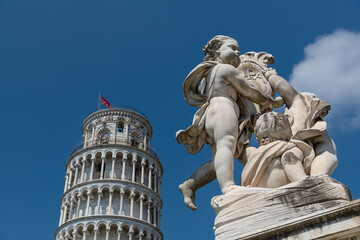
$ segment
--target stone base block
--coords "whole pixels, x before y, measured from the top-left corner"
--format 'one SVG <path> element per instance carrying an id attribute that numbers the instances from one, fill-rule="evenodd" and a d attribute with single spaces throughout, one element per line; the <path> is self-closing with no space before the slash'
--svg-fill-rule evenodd
<path id="1" fill-rule="evenodd" d="M 215 240 L 256 239 L 346 239 L 360 234 L 360 200 L 352 201 L 352 197 L 350 191 L 341 183 L 327 176 L 322 175 L 320 176 L 315 176 L 298 181 L 276 189 L 270 189 L 246 187 L 239 187 L 225 195 L 216 196 L 212 200 L 212 205 L 217 215 L 215 221 Z"/>

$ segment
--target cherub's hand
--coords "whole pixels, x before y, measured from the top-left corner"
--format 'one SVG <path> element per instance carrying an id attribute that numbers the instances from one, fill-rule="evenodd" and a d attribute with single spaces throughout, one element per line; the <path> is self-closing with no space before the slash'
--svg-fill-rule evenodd
<path id="1" fill-rule="evenodd" d="M 273 75 L 277 75 L 277 73 L 275 69 L 271 68 L 269 68 L 269 69 L 265 74 L 265 76 L 268 80 L 269 77 Z"/>
<path id="2" fill-rule="evenodd" d="M 273 107 L 274 108 L 279 108 L 283 106 L 284 105 L 284 101 L 282 97 L 277 97 L 274 102 Z"/>
<path id="3" fill-rule="evenodd" d="M 260 105 L 260 111 L 263 113 L 267 112 L 272 111 L 274 105 L 276 105 L 276 104 L 275 100 L 270 97 L 267 100 L 267 101 Z"/>

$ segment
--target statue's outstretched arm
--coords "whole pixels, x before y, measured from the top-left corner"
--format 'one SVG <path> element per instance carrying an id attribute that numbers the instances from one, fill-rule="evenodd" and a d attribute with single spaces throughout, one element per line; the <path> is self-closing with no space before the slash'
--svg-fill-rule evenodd
<path id="1" fill-rule="evenodd" d="M 277 75 L 275 71 L 274 72 L 274 73 L 268 77 L 269 81 L 270 84 L 275 91 L 276 92 L 283 98 L 285 104 L 289 107 L 291 107 L 293 103 L 293 102 L 296 98 L 300 97 L 300 94 L 283 78 Z"/>

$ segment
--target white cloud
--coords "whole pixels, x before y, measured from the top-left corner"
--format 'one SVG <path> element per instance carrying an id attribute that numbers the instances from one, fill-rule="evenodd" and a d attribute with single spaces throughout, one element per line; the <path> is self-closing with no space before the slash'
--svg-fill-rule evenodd
<path id="1" fill-rule="evenodd" d="M 313 92 L 323 100 L 327 101 L 332 105 L 332 109 L 326 119 L 331 122 L 331 126 L 343 128 L 353 127 L 360 128 L 360 33 L 356 33 L 344 30 L 337 30 L 334 33 L 317 37 L 314 42 L 305 47 L 305 58 L 300 63 L 296 64 L 290 77 L 291 84 L 299 91 Z"/>

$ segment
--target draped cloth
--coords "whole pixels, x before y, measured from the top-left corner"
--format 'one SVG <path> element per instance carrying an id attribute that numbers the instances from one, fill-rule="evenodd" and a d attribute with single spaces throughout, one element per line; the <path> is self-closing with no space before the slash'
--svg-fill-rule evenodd
<path id="1" fill-rule="evenodd" d="M 241 177 L 241 185 L 246 186 L 257 187 L 260 181 L 264 175 L 268 167 L 273 160 L 279 157 L 287 151 L 297 147 L 301 150 L 304 156 L 303 165 L 310 165 L 315 156 L 313 148 L 302 140 L 291 139 L 289 142 L 280 140 L 277 140 L 268 144 L 259 147 L 250 158 L 244 168 Z"/>
<path id="2" fill-rule="evenodd" d="M 202 148 L 205 143 L 207 139 L 207 136 L 205 128 L 206 116 L 210 100 L 212 96 L 214 83 L 217 71 L 222 64 L 214 61 L 204 61 L 194 68 L 185 79 L 183 85 L 183 94 L 186 101 L 191 105 L 200 108 L 195 114 L 193 120 L 192 125 L 185 130 L 179 130 L 176 134 L 176 139 L 179 144 L 183 144 L 188 152 L 194 154 L 198 153 Z M 238 94 L 237 101 L 240 110 L 239 119 L 239 134 L 236 151 L 234 158 L 238 158 L 244 147 L 248 145 L 253 129 L 253 119 L 250 115 L 249 110 L 252 106 L 252 103 L 244 97 Z M 212 77 L 207 78 L 208 73 L 212 71 Z"/>
<path id="3" fill-rule="evenodd" d="M 321 118 L 325 117 L 330 109 L 330 105 L 326 102 L 322 101 L 313 94 L 309 93 L 300 93 L 301 99 L 307 107 L 307 112 L 303 113 L 303 122 L 297 124 L 302 127 L 300 128 L 292 127 L 293 135 L 289 142 L 280 140 L 272 142 L 266 145 L 260 146 L 250 158 L 244 168 L 241 177 L 241 186 L 249 186 L 256 187 L 258 184 L 270 163 L 276 158 L 281 156 L 285 152 L 297 146 L 302 152 L 304 156 L 302 163 L 306 174 L 310 175 L 311 166 L 312 162 L 315 157 L 315 153 L 313 147 L 312 139 L 321 136 L 327 129 L 327 123 Z M 285 109 L 285 114 L 289 115 L 290 121 L 295 116 L 291 109 Z"/>

